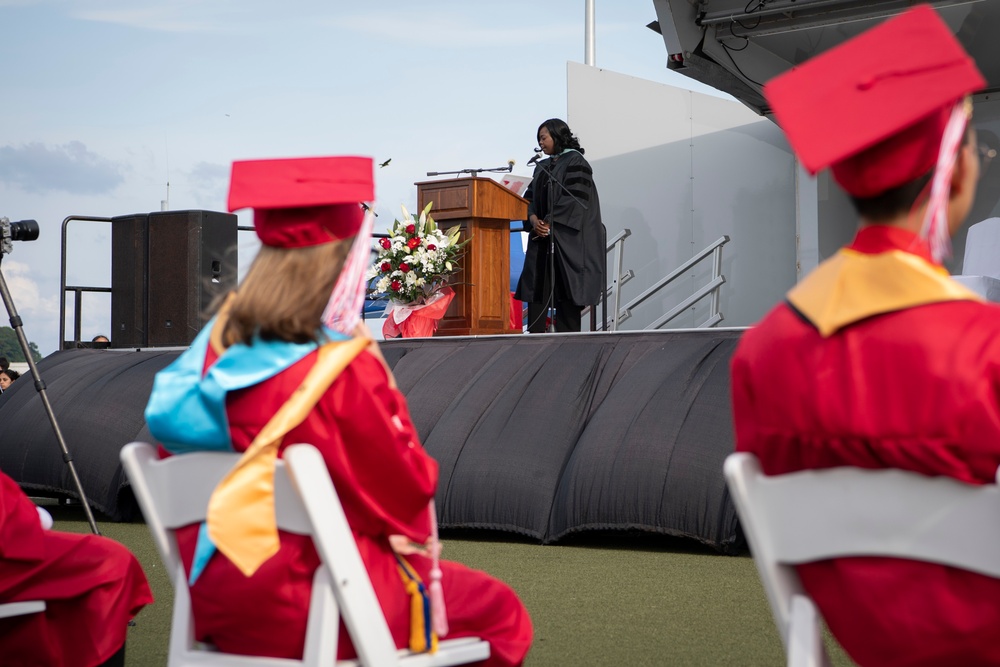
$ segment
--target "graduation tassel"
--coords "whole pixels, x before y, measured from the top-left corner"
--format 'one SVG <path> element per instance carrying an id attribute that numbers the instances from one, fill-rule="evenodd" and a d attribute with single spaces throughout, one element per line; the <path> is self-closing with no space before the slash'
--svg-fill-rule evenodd
<path id="1" fill-rule="evenodd" d="M 446 637 L 449 631 L 443 591 L 442 576 L 439 561 L 441 546 L 438 536 L 438 530 L 434 500 L 432 499 L 429 505 L 431 528 L 431 541 L 429 547 L 430 554 L 432 561 L 432 568 L 430 572 L 430 600 L 432 616 L 432 627 L 435 634 L 439 637 Z"/>
<path id="2" fill-rule="evenodd" d="M 411 618 L 409 646 L 410 650 L 416 653 L 433 653 L 437 652 L 438 638 L 432 629 L 431 610 L 431 602 L 426 588 L 418 575 L 412 568 L 406 560 L 397 554 L 398 569 L 410 599 Z"/>
<path id="3" fill-rule="evenodd" d="M 955 104 L 944 132 L 935 169 L 932 177 L 930 194 L 922 227 L 921 234 L 928 241 L 933 259 L 939 263 L 951 257 L 952 248 L 948 217 L 948 204 L 952 178 L 958 154 L 961 149 L 965 134 L 965 130 L 971 115 L 971 100 L 967 97 Z"/>
<path id="4" fill-rule="evenodd" d="M 361 226 L 357 234 L 321 319 L 330 328 L 347 335 L 352 335 L 354 328 L 360 321 L 365 299 L 366 285 L 364 274 L 369 257 L 374 216 L 370 207 L 364 204 L 366 212 Z"/>

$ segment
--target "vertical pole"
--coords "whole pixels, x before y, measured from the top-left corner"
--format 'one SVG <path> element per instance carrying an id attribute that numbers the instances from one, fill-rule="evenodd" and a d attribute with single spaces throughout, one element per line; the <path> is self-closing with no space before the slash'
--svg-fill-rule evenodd
<path id="1" fill-rule="evenodd" d="M 74 289 L 74 342 L 80 342 L 82 334 L 82 289 Z"/>
<path id="2" fill-rule="evenodd" d="M 66 218 L 62 223 L 61 232 L 61 252 L 60 283 L 60 305 L 58 350 L 63 350 L 65 339 L 66 295 L 67 265 L 66 254 L 67 256 L 67 225 L 70 218 Z"/>
<path id="3" fill-rule="evenodd" d="M 585 21 L 585 64 L 589 66 L 596 66 L 596 49 L 595 26 L 595 0 L 586 0 Z"/>
<path id="4" fill-rule="evenodd" d="M 721 275 L 722 271 L 722 246 L 720 245 L 713 250 L 713 272 L 712 279 L 713 281 Z M 722 286 L 717 286 L 712 290 L 711 297 L 711 306 L 710 319 L 713 319 L 719 312 L 719 293 Z"/>
<path id="5" fill-rule="evenodd" d="M 620 239 L 616 244 L 615 260 L 614 264 L 615 268 L 615 277 L 612 322 L 612 331 L 617 331 L 617 327 L 620 313 L 620 304 L 622 284 L 622 270 L 624 243 L 624 239 Z"/>

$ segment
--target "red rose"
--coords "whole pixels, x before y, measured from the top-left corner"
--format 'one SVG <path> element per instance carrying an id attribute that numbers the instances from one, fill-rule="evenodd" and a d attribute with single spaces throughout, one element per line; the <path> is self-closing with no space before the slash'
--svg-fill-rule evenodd
<path id="1" fill-rule="evenodd" d="M 407 240 L 407 245 L 410 250 L 414 249 L 420 245 L 420 240 L 414 237 Z"/>
<path id="2" fill-rule="evenodd" d="M 404 273 L 406 273 L 410 270 L 410 266 L 406 263 L 401 263 L 399 267 L 399 270 Z"/>
<path id="3" fill-rule="evenodd" d="M 390 286 L 392 290 L 397 292 L 401 289 L 402 285 L 399 280 L 393 280 Z"/>
<path id="4" fill-rule="evenodd" d="M 381 272 L 385 273 L 389 273 L 391 269 L 391 264 L 388 262 L 383 262 L 381 266 Z"/>
<path id="5" fill-rule="evenodd" d="M 436 250 L 436 248 L 437 248 L 435 244 L 428 244 L 427 249 L 430 251 Z"/>
<path id="6" fill-rule="evenodd" d="M 407 234 L 411 234 L 415 233 L 416 229 L 414 224 L 410 224 L 406 226 L 405 230 Z"/>
<path id="7" fill-rule="evenodd" d="M 381 238 L 379 241 L 380 246 L 385 249 L 390 249 L 391 245 L 391 243 L 388 238 Z"/>

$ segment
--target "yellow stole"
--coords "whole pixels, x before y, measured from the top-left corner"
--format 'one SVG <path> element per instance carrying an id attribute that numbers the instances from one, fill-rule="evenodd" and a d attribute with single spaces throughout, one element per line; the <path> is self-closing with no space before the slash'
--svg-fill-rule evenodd
<path id="1" fill-rule="evenodd" d="M 950 278 L 946 270 L 916 255 L 898 249 L 876 254 L 868 254 L 848 249 L 843 249 L 824 262 L 786 295 L 788 302 L 817 328 L 822 337 L 827 337 L 844 327 L 868 317 L 937 302 L 960 300 L 983 301 L 982 297 Z"/>
<path id="2" fill-rule="evenodd" d="M 234 467 L 218 485 L 210 499 L 206 521 L 209 536 L 218 549 L 248 577 L 280 548 L 274 505 L 274 469 L 280 443 L 285 435 L 302 422 L 325 392 L 348 364 L 372 342 L 365 338 L 354 338 L 346 341 L 330 342 L 319 348 L 316 363 L 301 383 L 268 423 L 261 430 Z M 220 325 L 213 332 L 213 344 L 216 331 L 221 331 Z"/>

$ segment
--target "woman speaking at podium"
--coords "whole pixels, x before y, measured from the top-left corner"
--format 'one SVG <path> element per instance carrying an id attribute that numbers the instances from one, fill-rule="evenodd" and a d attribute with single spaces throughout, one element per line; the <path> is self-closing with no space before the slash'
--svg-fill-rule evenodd
<path id="1" fill-rule="evenodd" d="M 605 284 L 606 232 L 601 217 L 599 200 L 591 166 L 583 156 L 584 150 L 564 120 L 548 119 L 539 126 L 536 137 L 540 148 L 547 157 L 538 163 L 525 196 L 529 201 L 527 230 L 530 234 L 523 270 L 514 296 L 528 303 L 528 327 L 530 333 L 545 333 L 548 308 L 556 308 L 555 327 L 556 332 L 579 332 L 581 328 L 581 311 L 584 306 L 598 304 Z"/>

